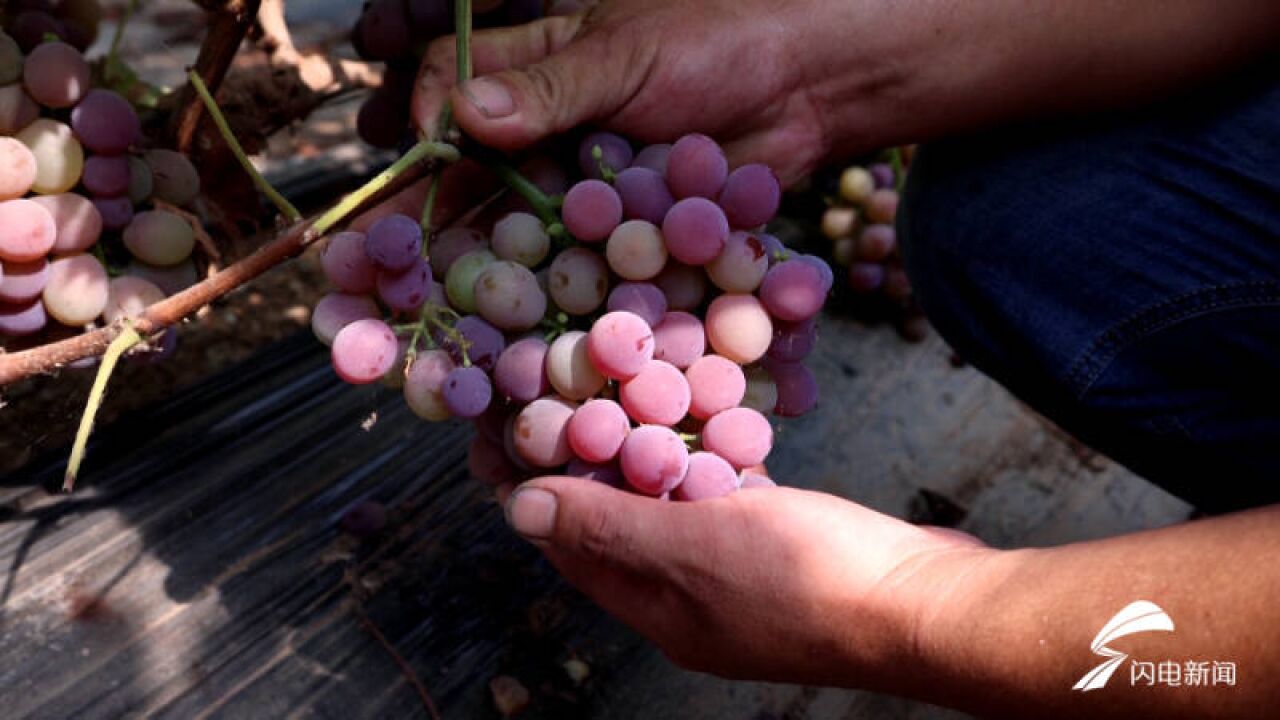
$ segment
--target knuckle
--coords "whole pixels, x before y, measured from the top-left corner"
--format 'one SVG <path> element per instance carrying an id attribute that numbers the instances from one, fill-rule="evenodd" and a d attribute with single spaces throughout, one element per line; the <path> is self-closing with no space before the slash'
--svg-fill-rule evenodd
<path id="1" fill-rule="evenodd" d="M 526 70 L 527 86 L 534 100 L 544 108 L 550 109 L 557 108 L 564 97 L 563 84 L 559 75 L 543 65 L 534 65 Z"/>

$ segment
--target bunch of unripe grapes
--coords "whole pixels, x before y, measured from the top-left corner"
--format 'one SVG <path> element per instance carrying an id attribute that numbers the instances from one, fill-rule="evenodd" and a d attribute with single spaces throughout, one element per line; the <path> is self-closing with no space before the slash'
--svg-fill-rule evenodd
<path id="1" fill-rule="evenodd" d="M 836 196 L 825 210 L 821 219 L 821 232 L 830 242 L 830 255 L 835 264 L 843 268 L 848 288 L 856 303 L 860 299 L 885 302 L 900 333 L 909 339 L 923 338 L 924 317 L 915 300 L 899 249 L 895 226 L 899 202 L 900 173 L 904 172 L 911 155 L 911 148 L 901 148 L 902 171 L 897 171 L 892 163 L 885 161 L 846 167 L 839 176 Z"/>
<path id="2" fill-rule="evenodd" d="M 200 179 L 190 160 L 175 151 L 148 146 L 135 107 L 117 92 L 93 85 L 94 69 L 77 48 L 50 36 L 25 51 L 15 37 L 0 31 L 0 338 L 8 347 L 16 337 L 30 343 L 55 335 L 135 315 L 153 303 L 194 283 L 198 277 L 191 257 L 196 241 L 195 229 L 186 216 L 164 208 L 188 205 L 199 195 Z M 171 351 L 176 337 L 167 333 L 160 347 Z M 11 27 L 20 31 L 25 13 L 17 14 Z"/>
<path id="3" fill-rule="evenodd" d="M 351 37 L 353 48 L 363 59 L 387 63 L 383 82 L 362 106 L 357 118 L 358 135 L 366 142 L 378 148 L 395 149 L 411 138 L 410 102 L 414 84 L 424 53 L 431 40 L 454 33 L 454 0 L 369 0 L 353 29 Z M 479 28 L 517 25 L 533 21 L 547 14 L 565 14 L 578 11 L 585 3 L 574 0 L 558 0 L 547 3 L 542 0 L 478 0 L 472 3 L 474 25 Z"/>
<path id="4" fill-rule="evenodd" d="M 497 220 L 489 234 L 457 226 L 425 240 L 419 223 L 404 215 L 386 216 L 361 233 L 343 231 L 326 240 L 321 265 L 337 291 L 322 298 L 313 312 L 313 330 L 331 348 L 333 365 L 340 378 L 354 385 L 381 381 L 401 390 L 410 409 L 425 420 L 472 419 L 479 428 L 469 453 L 472 474 L 494 484 L 549 472 L 566 472 L 653 496 L 694 501 L 769 482 L 760 470 L 773 444 L 769 415 L 798 416 L 816 405 L 818 385 L 803 361 L 817 342 L 817 317 L 832 286 L 831 269 L 817 257 L 791 254 L 762 229 L 778 210 L 781 192 L 775 173 L 761 164 L 732 169 L 714 139 L 691 134 L 670 145 L 651 145 L 635 153 L 625 138 L 597 132 L 583 140 L 578 158 L 585 178 L 567 189 L 554 222 L 519 210 Z"/>

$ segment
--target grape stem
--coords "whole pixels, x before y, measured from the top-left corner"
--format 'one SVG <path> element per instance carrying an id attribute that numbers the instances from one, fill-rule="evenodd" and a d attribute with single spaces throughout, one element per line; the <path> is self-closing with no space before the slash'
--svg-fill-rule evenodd
<path id="1" fill-rule="evenodd" d="M 524 198 L 530 205 L 550 233 L 554 227 L 560 228 L 560 233 L 564 233 L 563 225 L 556 211 L 556 202 L 536 185 L 508 163 L 500 160 L 494 160 L 487 163 L 492 170 L 505 184 Z"/>
<path id="2" fill-rule="evenodd" d="M 134 346 L 142 342 L 142 337 L 128 320 L 124 320 L 122 331 L 111 343 L 106 350 L 92 386 L 86 406 L 81 418 L 64 478 L 62 490 L 67 493 L 71 493 L 86 451 L 88 439 L 105 394 L 106 385 L 121 355 Z"/>
<path id="3" fill-rule="evenodd" d="M 193 70 L 188 70 L 188 76 L 191 84 L 202 101 L 218 129 L 220 134 L 237 160 L 249 175 L 255 184 L 277 208 L 290 224 L 296 223 L 301 219 L 301 215 L 294 205 L 281 195 L 262 175 L 249 159 L 228 123 L 218 104 L 201 77 Z"/>
<path id="4" fill-rule="evenodd" d="M 905 184 L 905 174 L 901 148 L 895 147 L 890 150 L 890 158 L 894 176 L 894 183 L 896 192 L 901 193 Z"/>
<path id="5" fill-rule="evenodd" d="M 122 15 L 113 35 L 109 50 L 103 66 L 104 80 L 109 84 L 115 80 L 115 72 L 119 63 L 119 49 L 122 42 L 125 30 L 139 4 L 139 0 L 131 0 L 125 7 Z"/>
<path id="6" fill-rule="evenodd" d="M 455 22 L 457 69 L 457 80 L 459 85 L 472 78 L 473 72 L 471 45 L 472 19 L 472 5 L 470 0 L 455 0 Z"/>

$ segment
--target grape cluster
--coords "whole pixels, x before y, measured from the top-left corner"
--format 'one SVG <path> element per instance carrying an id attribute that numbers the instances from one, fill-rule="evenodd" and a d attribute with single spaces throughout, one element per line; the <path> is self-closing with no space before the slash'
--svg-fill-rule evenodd
<path id="1" fill-rule="evenodd" d="M 904 270 L 894 225 L 899 201 L 899 186 L 912 148 L 897 150 L 903 165 L 898 169 L 888 161 L 848 166 L 839 175 L 835 197 L 822 214 L 820 231 L 830 242 L 830 255 L 835 264 L 845 269 L 848 289 L 855 298 L 885 301 L 902 335 L 913 339 L 920 338 L 923 314 L 914 298 L 910 282 Z"/>
<path id="2" fill-rule="evenodd" d="M 5 29 L 23 52 L 29 52 L 50 37 L 55 37 L 83 52 L 96 40 L 103 12 L 98 0 L 9 0 L 5 5 Z M 0 52 L 0 65 L 6 65 L 12 56 Z"/>
<path id="3" fill-rule="evenodd" d="M 701 500 L 770 481 L 759 470 L 773 444 L 773 431 L 766 415 L 799 416 L 817 404 L 817 383 L 803 361 L 816 344 L 818 315 L 833 284 L 830 268 L 819 257 L 788 254 L 777 239 L 761 230 L 777 211 L 782 194 L 776 176 L 764 165 L 746 165 L 731 171 L 719 145 L 704 135 L 687 135 L 672 145 L 652 145 L 635 154 L 625 138 L 597 132 L 583 140 L 579 159 L 585 178 L 568 188 L 553 223 L 519 210 L 499 219 L 488 236 L 470 228 L 450 228 L 427 240 L 418 223 L 403 214 L 383 217 L 363 232 L 341 232 L 327 239 L 320 264 L 336 290 L 322 299 L 313 312 L 313 331 L 331 349 L 333 366 L 340 378 L 355 385 L 380 381 L 401 390 L 411 411 L 428 421 L 469 418 L 479 427 L 469 455 L 472 474 L 493 484 L 556 470 L 676 500 Z"/>
<path id="4" fill-rule="evenodd" d="M 411 135 L 410 101 L 415 79 L 426 47 L 436 38 L 452 34 L 455 20 L 453 0 L 369 0 L 353 29 L 351 37 L 353 48 L 363 59 L 387 63 L 383 84 L 375 90 L 362 106 L 357 117 L 357 129 L 361 138 L 374 147 L 395 149 Z M 473 23 L 478 28 L 516 25 L 534 21 L 546 13 L 559 14 L 577 11 L 581 4 L 575 0 L 559 0 L 544 8 L 544 0 L 482 0 L 473 3 Z"/>
<path id="5" fill-rule="evenodd" d="M 140 120 L 131 102 L 111 90 L 92 86 L 91 66 L 75 46 L 53 39 L 35 43 L 24 56 L 22 42 L 0 31 L 0 338 L 31 336 L 44 330 L 52 319 L 59 327 L 76 328 L 135 315 L 151 304 L 196 282 L 196 268 L 190 258 L 196 241 L 195 230 L 186 217 L 155 205 L 183 206 L 193 202 L 199 191 L 199 177 L 189 160 L 177 152 L 156 148 L 146 150 Z M 17 33 L 24 17 L 39 10 L 19 12 L 11 26 Z M 120 262 L 109 271 L 106 259 L 109 254 Z M 60 3 L 59 9 L 83 4 Z"/>

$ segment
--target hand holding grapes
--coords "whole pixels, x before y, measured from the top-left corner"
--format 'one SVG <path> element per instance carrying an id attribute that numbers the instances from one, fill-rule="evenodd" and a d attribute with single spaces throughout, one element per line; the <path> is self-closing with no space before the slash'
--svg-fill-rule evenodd
<path id="1" fill-rule="evenodd" d="M 610 612 L 642 633 L 680 665 L 725 676 L 823 684 L 886 686 L 896 664 L 911 661 L 921 619 L 933 616 L 933 607 L 958 580 L 996 553 L 965 534 L 920 528 L 828 495 L 779 487 L 750 488 L 718 499 L 688 503 L 664 502 L 574 478 L 550 477 L 533 480 L 517 488 L 507 501 L 508 519 L 516 530 L 540 547 L 565 577 Z"/>

